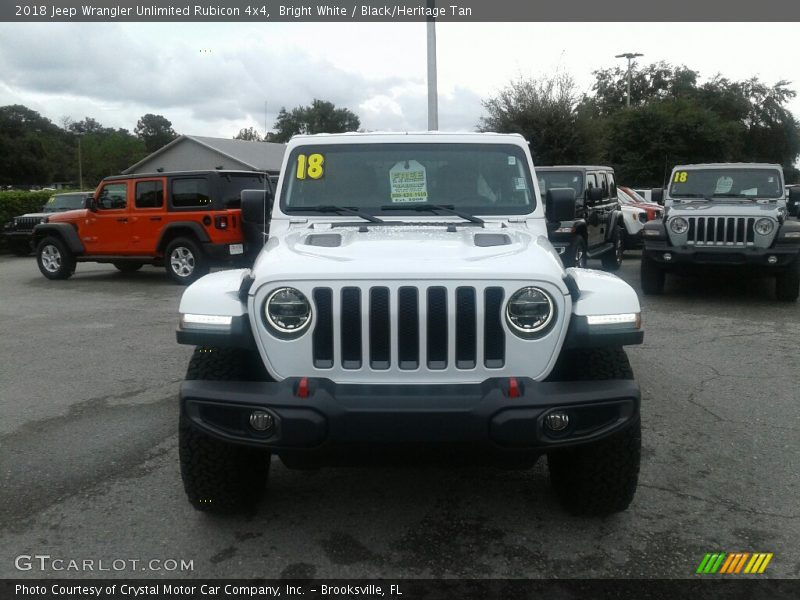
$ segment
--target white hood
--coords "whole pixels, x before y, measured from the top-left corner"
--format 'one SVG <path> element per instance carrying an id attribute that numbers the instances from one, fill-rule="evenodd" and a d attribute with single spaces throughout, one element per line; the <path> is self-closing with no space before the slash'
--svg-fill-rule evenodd
<path id="1" fill-rule="evenodd" d="M 484 280 L 488 278 L 550 281 L 565 291 L 561 262 L 545 238 L 519 228 L 457 226 L 451 231 L 437 221 L 437 225 L 370 225 L 361 229 L 358 225 L 343 227 L 309 227 L 271 238 L 253 268 L 256 280 L 307 279 L 386 279 L 431 279 Z"/>

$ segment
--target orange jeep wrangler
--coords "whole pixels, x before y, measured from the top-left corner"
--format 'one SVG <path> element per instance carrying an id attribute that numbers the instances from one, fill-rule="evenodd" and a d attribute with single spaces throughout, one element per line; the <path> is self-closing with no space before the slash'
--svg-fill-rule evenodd
<path id="1" fill-rule="evenodd" d="M 240 195 L 243 190 L 251 189 L 272 191 L 271 182 L 265 174 L 256 172 L 215 170 L 130 175 L 108 177 L 101 182 L 86 209 L 74 210 L 54 215 L 34 228 L 33 239 L 39 269 L 47 279 L 67 279 L 74 273 L 77 262 L 111 263 L 122 272 L 133 272 L 148 264 L 163 266 L 174 281 L 186 285 L 207 273 L 211 266 L 243 262 L 249 254 L 241 223 Z"/>

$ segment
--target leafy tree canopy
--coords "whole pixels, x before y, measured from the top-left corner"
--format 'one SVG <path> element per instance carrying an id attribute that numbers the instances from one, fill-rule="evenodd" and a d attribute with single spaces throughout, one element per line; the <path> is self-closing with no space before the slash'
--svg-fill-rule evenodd
<path id="1" fill-rule="evenodd" d="M 177 133 L 173 130 L 171 122 L 163 116 L 149 113 L 142 116 L 138 121 L 134 131 L 135 135 L 144 142 L 145 148 L 148 153 L 154 152 L 162 147 L 177 137 Z"/>
<path id="2" fill-rule="evenodd" d="M 294 135 L 304 133 L 308 134 L 323 133 L 338 133 L 358 130 L 360 123 L 358 116 L 346 108 L 336 108 L 332 102 L 314 99 L 311 105 L 296 107 L 290 113 L 283 106 L 280 110 L 273 128 L 277 131 L 268 136 L 268 141 L 285 143 Z"/>
<path id="3" fill-rule="evenodd" d="M 253 127 L 243 128 L 235 135 L 233 139 L 245 140 L 248 141 L 262 141 L 263 139 L 259 132 Z"/>

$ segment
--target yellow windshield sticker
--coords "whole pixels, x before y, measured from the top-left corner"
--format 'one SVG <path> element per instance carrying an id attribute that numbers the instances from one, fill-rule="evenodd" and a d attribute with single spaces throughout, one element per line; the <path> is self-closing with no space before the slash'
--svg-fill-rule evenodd
<path id="1" fill-rule="evenodd" d="M 402 203 L 427 202 L 428 197 L 426 171 L 425 167 L 416 160 L 397 162 L 389 171 L 391 191 L 390 199 L 392 203 Z"/>
<path id="2" fill-rule="evenodd" d="M 687 180 L 688 176 L 688 172 L 686 171 L 676 171 L 674 175 L 673 182 L 676 183 L 685 183 Z"/>
<path id="3" fill-rule="evenodd" d="M 321 178 L 324 173 L 324 156 L 318 153 L 314 153 L 307 156 L 304 154 L 299 154 L 297 158 L 296 178 L 302 180 L 309 178 L 316 180 Z"/>

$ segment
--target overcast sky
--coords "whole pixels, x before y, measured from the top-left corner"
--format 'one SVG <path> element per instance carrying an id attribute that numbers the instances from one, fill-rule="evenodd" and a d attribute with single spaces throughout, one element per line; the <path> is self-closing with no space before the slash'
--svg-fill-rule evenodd
<path id="1" fill-rule="evenodd" d="M 270 128 L 281 105 L 290 108 L 321 98 L 354 110 L 368 130 L 420 130 L 426 128 L 426 24 L 324 23 L 212 24 L 69 23 L 19 24 L 0 23 L 0 105 L 24 104 L 59 124 L 66 115 L 77 121 L 89 115 L 105 125 L 133 130 L 139 117 L 147 112 L 165 115 L 179 133 L 231 137 L 242 127 L 254 126 L 263 134 L 267 102 L 267 122 Z M 631 51 L 644 53 L 643 63 L 664 60 L 698 70 L 705 79 L 719 72 L 735 80 L 757 75 L 769 83 L 788 78 L 800 89 L 800 68 L 794 24 L 622 24 L 582 23 L 462 24 L 437 24 L 441 130 L 474 130 L 482 114 L 481 101 L 518 77 L 546 75 L 562 69 L 572 75 L 583 92 L 591 89 L 593 70 L 626 63 L 614 55 Z M 790 106 L 800 116 L 800 99 Z"/>

